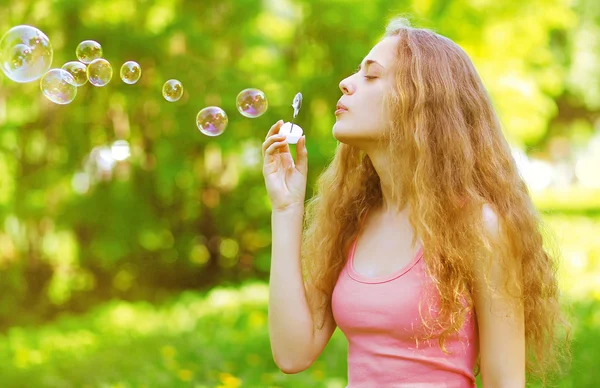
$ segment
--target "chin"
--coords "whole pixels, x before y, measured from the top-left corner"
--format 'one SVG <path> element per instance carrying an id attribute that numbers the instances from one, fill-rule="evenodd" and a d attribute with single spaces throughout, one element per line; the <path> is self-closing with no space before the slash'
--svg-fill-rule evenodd
<path id="1" fill-rule="evenodd" d="M 348 129 L 344 128 L 343 127 L 343 126 L 338 123 L 337 123 L 333 126 L 333 130 L 332 133 L 334 138 L 339 141 L 343 143 L 351 145 L 353 142 L 353 138 L 354 138 Z"/>
<path id="2" fill-rule="evenodd" d="M 346 135 L 344 130 L 340 124 L 339 122 L 336 122 L 333 127 L 332 132 L 333 137 L 339 141 L 343 141 L 343 137 Z"/>
<path id="3" fill-rule="evenodd" d="M 347 123 L 337 120 L 334 124 L 332 129 L 334 136 L 348 134 L 352 129 L 348 127 Z"/>

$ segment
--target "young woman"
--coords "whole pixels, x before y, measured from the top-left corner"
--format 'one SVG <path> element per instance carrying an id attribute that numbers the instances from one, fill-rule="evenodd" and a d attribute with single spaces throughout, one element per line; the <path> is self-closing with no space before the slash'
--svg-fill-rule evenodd
<path id="1" fill-rule="evenodd" d="M 270 279 L 269 328 L 274 361 L 285 374 L 304 371 L 319 357 L 338 325 L 348 339 L 348 387 L 473 387 L 480 370 L 484 387 L 525 387 L 526 376 L 543 380 L 549 371 L 561 366 L 562 355 L 569 355 L 568 334 L 564 344 L 556 326 L 568 324 L 561 313 L 556 273 L 557 258 L 542 247 L 541 221 L 518 171 L 487 92 L 467 54 L 453 41 L 429 30 L 411 27 L 407 19 L 397 18 L 390 23 L 385 34 L 364 59 L 357 72 L 342 81 L 333 134 L 339 143 L 334 160 L 319 178 L 317 192 L 304 209 L 308 158 L 304 136 L 296 143 L 297 159 L 294 164 L 284 135 L 278 135 L 282 120 L 270 128 L 263 146 L 265 184 L 272 204 L 272 259 Z"/>

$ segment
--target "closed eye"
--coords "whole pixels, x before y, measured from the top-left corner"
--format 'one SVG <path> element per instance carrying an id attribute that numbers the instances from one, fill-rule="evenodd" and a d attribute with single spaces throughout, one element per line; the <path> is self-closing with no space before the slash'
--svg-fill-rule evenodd
<path id="1" fill-rule="evenodd" d="M 366 75 L 364 77 L 369 80 L 371 80 L 379 77 Z M 361 68 L 359 67 L 357 70 L 352 73 L 354 75 L 360 72 Z"/>

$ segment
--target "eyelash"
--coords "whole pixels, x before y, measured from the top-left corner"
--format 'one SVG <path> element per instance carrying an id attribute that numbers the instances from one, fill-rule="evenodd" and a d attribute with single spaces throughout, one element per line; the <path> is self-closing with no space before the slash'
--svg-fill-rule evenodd
<path id="1" fill-rule="evenodd" d="M 372 76 L 364 76 L 364 78 L 366 78 L 368 80 L 372 80 L 378 77 Z M 356 74 L 360 72 L 360 70 L 356 70 L 353 74 Z"/>

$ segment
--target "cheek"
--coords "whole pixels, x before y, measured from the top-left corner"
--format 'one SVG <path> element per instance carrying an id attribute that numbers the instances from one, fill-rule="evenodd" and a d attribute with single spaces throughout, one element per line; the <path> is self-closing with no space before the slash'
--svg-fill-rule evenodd
<path id="1" fill-rule="evenodd" d="M 367 104 L 372 107 L 381 105 L 383 102 L 384 92 L 383 88 L 380 84 L 382 82 L 378 82 L 374 85 L 369 85 L 364 88 L 364 99 Z"/>
<path id="2" fill-rule="evenodd" d="M 375 90 L 365 96 L 364 103 L 363 108 L 364 106 L 363 112 L 368 113 L 368 117 L 374 118 L 378 120 L 384 120 L 384 105 L 385 103 L 382 92 L 378 90 Z"/>

